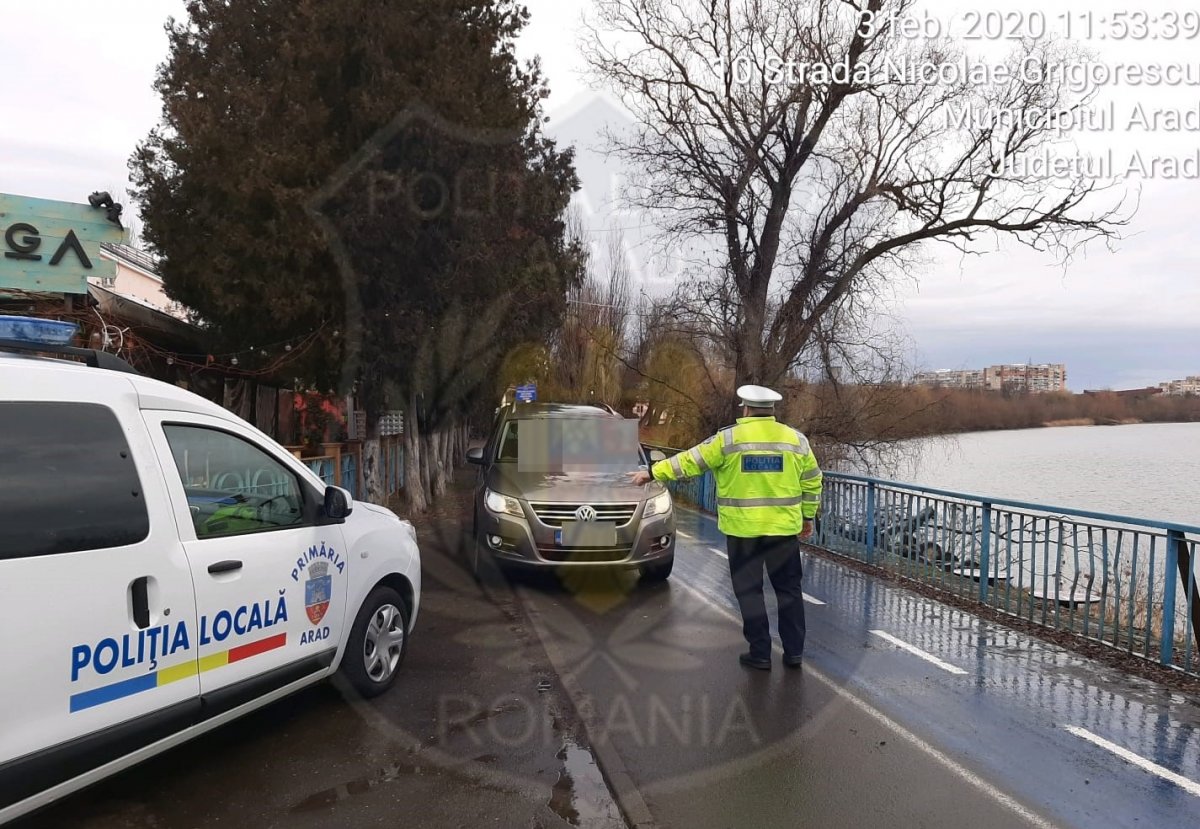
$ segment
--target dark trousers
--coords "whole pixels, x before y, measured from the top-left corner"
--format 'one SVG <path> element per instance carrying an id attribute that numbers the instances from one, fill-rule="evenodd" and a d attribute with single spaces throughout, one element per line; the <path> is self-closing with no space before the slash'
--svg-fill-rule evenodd
<path id="1" fill-rule="evenodd" d="M 771 536 L 744 538 L 727 536 L 727 548 L 732 582 L 743 620 L 743 633 L 750 647 L 751 657 L 758 659 L 769 659 L 771 651 L 770 632 L 763 592 L 763 569 L 765 565 L 777 597 L 778 611 L 778 628 L 784 651 L 787 656 L 800 656 L 803 651 L 806 631 L 804 607 L 802 597 L 802 564 L 798 537 L 794 536 Z"/>

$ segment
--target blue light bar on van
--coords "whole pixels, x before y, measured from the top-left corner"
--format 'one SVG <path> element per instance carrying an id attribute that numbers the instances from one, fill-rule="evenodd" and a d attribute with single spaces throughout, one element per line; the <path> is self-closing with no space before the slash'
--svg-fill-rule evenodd
<path id="1" fill-rule="evenodd" d="M 31 317 L 15 316 L 0 316 L 0 339 L 34 344 L 51 345 L 68 345 L 78 330 L 77 324 L 72 322 L 64 322 Z"/>

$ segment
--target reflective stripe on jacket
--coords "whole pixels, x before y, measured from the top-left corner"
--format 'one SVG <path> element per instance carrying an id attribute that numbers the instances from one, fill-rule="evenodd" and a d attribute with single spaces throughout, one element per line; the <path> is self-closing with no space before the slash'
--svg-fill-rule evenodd
<path id="1" fill-rule="evenodd" d="M 804 435 L 770 417 L 739 418 L 736 425 L 726 428 L 699 444 L 653 466 L 650 472 L 659 481 L 681 480 L 712 472 L 716 482 L 719 529 L 727 535 L 738 537 L 780 536 L 799 534 L 805 519 L 815 518 L 819 507 L 823 475 Z"/>

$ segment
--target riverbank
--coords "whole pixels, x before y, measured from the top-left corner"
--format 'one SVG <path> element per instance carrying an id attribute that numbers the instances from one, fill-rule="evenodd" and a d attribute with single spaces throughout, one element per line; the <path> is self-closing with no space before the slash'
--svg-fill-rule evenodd
<path id="1" fill-rule="evenodd" d="M 1049 421 L 1041 425 L 1046 428 L 1084 426 L 1098 426 L 1138 425 L 1145 422 L 1136 418 L 1112 419 L 1076 418 L 1070 418 L 1068 419 Z"/>
<path id="2" fill-rule="evenodd" d="M 1064 392 L 1028 393 L 883 385 L 879 386 L 844 386 L 835 391 L 822 386 L 810 387 L 808 397 L 783 413 L 819 444 L 861 445 L 917 438 L 1048 427 L 1200 422 L 1200 396 L 1132 395 L 1110 392 L 1075 394 Z"/>

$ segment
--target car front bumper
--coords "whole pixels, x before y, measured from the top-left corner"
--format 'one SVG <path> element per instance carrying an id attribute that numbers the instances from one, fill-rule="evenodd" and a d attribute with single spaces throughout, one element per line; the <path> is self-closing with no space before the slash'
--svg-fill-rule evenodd
<path id="1" fill-rule="evenodd" d="M 557 527 L 542 523 L 525 505 L 526 517 L 519 517 L 508 513 L 498 514 L 482 508 L 477 540 L 500 564 L 533 568 L 598 567 L 636 568 L 664 562 L 674 556 L 676 538 L 674 510 L 647 518 L 641 518 L 642 505 L 628 523 L 616 528 L 617 542 L 615 547 L 585 548 L 562 547 L 556 544 L 555 533 Z"/>

